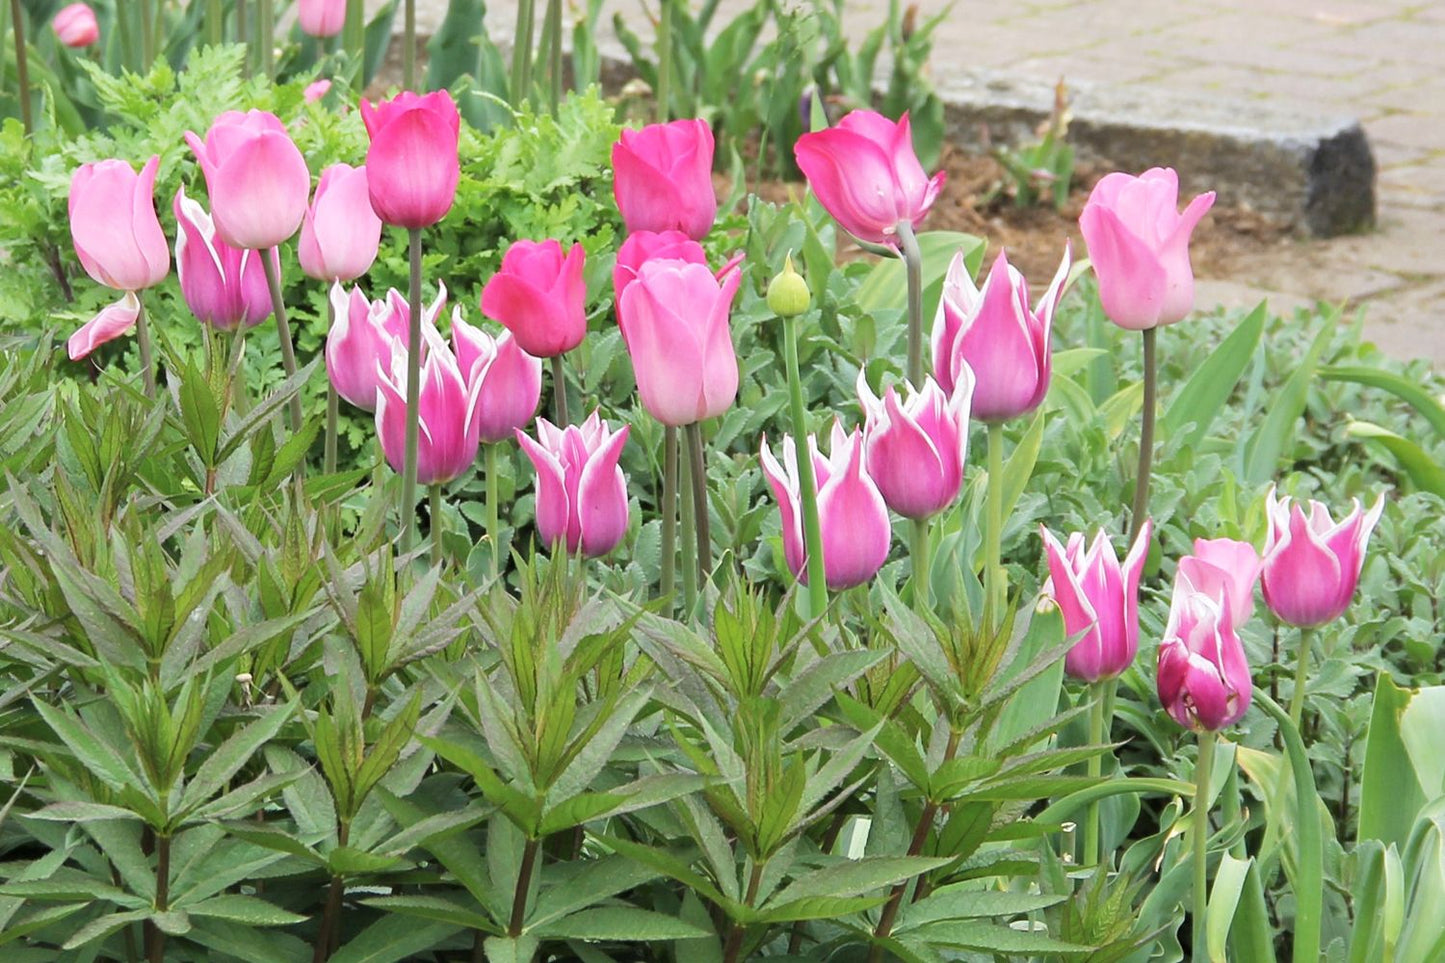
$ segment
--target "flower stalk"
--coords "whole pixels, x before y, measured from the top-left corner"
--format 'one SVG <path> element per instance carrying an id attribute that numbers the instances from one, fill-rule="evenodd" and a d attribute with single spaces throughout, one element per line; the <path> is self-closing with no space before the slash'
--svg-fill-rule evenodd
<path id="1" fill-rule="evenodd" d="M 1313 641 L 1314 633 L 1310 628 L 1300 628 L 1296 668 L 1294 678 L 1294 686 L 1289 709 L 1290 719 L 1297 730 L 1301 728 L 1310 659 L 1310 652 Z"/>
<path id="2" fill-rule="evenodd" d="M 404 89 L 410 91 L 415 91 L 415 67 L 416 23 L 415 0 L 405 0 L 404 5 L 403 85 Z"/>
<path id="3" fill-rule="evenodd" d="M 1196 786 L 1194 800 L 1192 835 L 1194 870 L 1192 933 L 1192 958 L 1195 963 L 1208 963 L 1206 925 L 1208 897 L 1207 848 L 1209 829 L 1209 805 L 1208 796 L 1214 753 L 1218 737 L 1216 731 L 1204 730 L 1198 734 L 1198 754 L 1196 766 Z"/>
<path id="4" fill-rule="evenodd" d="M 897 224 L 897 235 L 906 273 L 908 329 L 907 337 L 908 353 L 907 379 L 916 389 L 922 386 L 924 377 L 923 364 L 922 254 L 911 223 L 905 220 Z"/>
<path id="5" fill-rule="evenodd" d="M 557 427 L 563 428 L 570 423 L 568 413 L 565 376 L 561 354 L 551 356 L 550 361 L 554 391 L 554 411 Z"/>
<path id="6" fill-rule="evenodd" d="M 144 388 L 147 398 L 154 399 L 157 391 L 156 376 L 148 315 L 146 310 L 142 292 L 137 291 L 136 296 L 139 307 L 137 315 L 137 336 L 139 348 Z"/>
<path id="7" fill-rule="evenodd" d="M 442 485 L 438 483 L 430 486 L 429 514 L 431 542 L 431 562 L 433 566 L 441 565 L 442 559 L 444 531 L 442 496 Z"/>
<path id="8" fill-rule="evenodd" d="M 793 424 L 793 441 L 799 478 L 803 536 L 805 546 L 809 617 L 819 618 L 827 608 L 827 590 L 817 498 L 817 486 L 812 457 L 807 442 L 808 436 L 798 354 L 798 318 L 784 318 L 785 365 L 790 397 L 790 411 Z"/>
<path id="9" fill-rule="evenodd" d="M 420 228 L 410 228 L 409 235 L 410 270 L 409 301 L 410 306 L 406 366 L 406 419 L 404 443 L 404 459 L 400 513 L 400 547 L 403 554 L 409 552 L 412 546 L 415 517 L 419 431 L 420 360 L 421 350 L 421 326 L 424 309 L 421 290 L 422 257 Z"/>
<path id="10" fill-rule="evenodd" d="M 510 83 L 512 107 L 516 108 L 531 98 L 533 44 L 535 29 L 535 0 L 519 0 L 512 52 Z"/>
<path id="11" fill-rule="evenodd" d="M 491 544 L 491 575 L 494 580 L 500 575 L 499 500 L 500 500 L 498 444 L 486 444 L 485 450 L 486 499 L 487 517 L 487 536 Z"/>
<path id="12" fill-rule="evenodd" d="M 691 466 L 691 475 L 699 586 L 709 578 L 711 570 L 711 545 L 704 444 L 700 423 L 694 422 L 684 427 Z"/>
<path id="13" fill-rule="evenodd" d="M 33 118 L 28 73 L 28 51 L 23 8 L 20 0 L 11 0 L 11 22 L 15 51 L 17 84 L 22 123 L 24 131 L 27 137 L 33 133 Z"/>
<path id="14" fill-rule="evenodd" d="M 1003 427 L 1001 422 L 991 422 L 988 426 L 986 511 L 985 528 L 985 611 L 992 614 L 992 622 L 995 626 L 1001 621 L 1004 595 L 1006 588 L 1001 563 L 1001 544 L 1003 485 Z"/>
<path id="15" fill-rule="evenodd" d="M 677 505 L 679 466 L 679 444 L 677 427 L 667 425 L 664 430 L 664 462 L 660 508 L 662 516 L 660 594 L 664 599 L 670 599 L 675 589 L 675 577 L 677 537 Z"/>
<path id="16" fill-rule="evenodd" d="M 1130 524 L 1128 543 L 1132 545 L 1140 530 L 1147 515 L 1154 441 L 1157 400 L 1157 363 L 1156 344 L 1157 328 L 1147 328 L 1142 332 L 1143 338 L 1144 393 L 1138 467 Z"/>
<path id="17" fill-rule="evenodd" d="M 284 370 L 287 377 L 293 377 L 297 372 L 297 364 L 284 302 L 276 259 L 264 251 L 259 252 L 271 297 L 281 350 Z M 299 391 L 291 396 L 289 403 L 290 426 L 293 432 L 300 432 L 302 423 L 302 409 Z"/>

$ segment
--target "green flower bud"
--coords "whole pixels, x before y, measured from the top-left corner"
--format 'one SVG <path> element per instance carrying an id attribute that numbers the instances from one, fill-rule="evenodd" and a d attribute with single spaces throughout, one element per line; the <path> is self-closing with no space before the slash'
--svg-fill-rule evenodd
<path id="1" fill-rule="evenodd" d="M 803 278 L 795 271 L 789 254 L 786 259 L 783 271 L 770 282 L 767 291 L 767 302 L 770 309 L 779 317 L 788 318 L 804 314 L 810 306 L 811 295 L 807 284 Z"/>

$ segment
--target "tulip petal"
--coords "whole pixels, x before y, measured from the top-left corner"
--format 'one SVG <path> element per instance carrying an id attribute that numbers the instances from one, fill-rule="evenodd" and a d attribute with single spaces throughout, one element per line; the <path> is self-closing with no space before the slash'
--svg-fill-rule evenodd
<path id="1" fill-rule="evenodd" d="M 66 343 L 69 359 L 74 361 L 85 357 L 101 345 L 127 334 L 138 320 L 141 307 L 136 293 L 128 291 L 116 302 L 106 307 L 72 334 Z"/>

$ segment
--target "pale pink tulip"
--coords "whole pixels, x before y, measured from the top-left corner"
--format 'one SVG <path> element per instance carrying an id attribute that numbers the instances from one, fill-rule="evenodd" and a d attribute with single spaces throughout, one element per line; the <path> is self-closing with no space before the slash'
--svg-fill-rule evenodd
<path id="1" fill-rule="evenodd" d="M 347 0 L 297 0 L 298 23 L 302 31 L 311 36 L 324 38 L 338 35 L 344 26 Z"/>
<path id="2" fill-rule="evenodd" d="M 82 2 L 67 5 L 57 12 L 52 21 L 53 30 L 61 43 L 68 47 L 81 48 L 94 44 L 99 38 L 99 29 L 96 15 L 90 6 Z"/>
<path id="3" fill-rule="evenodd" d="M 350 280 L 368 272 L 377 257 L 382 224 L 370 205 L 365 167 L 353 168 L 343 162 L 328 167 L 322 172 L 312 204 L 305 212 L 298 244 L 298 259 L 304 272 L 310 277 L 327 281 Z"/>
<path id="4" fill-rule="evenodd" d="M 134 292 L 126 291 L 120 300 L 107 306 L 73 333 L 67 341 L 67 356 L 73 361 L 81 359 L 103 344 L 127 334 L 138 320 L 140 309 L 140 300 Z"/>
<path id="5" fill-rule="evenodd" d="M 524 352 L 508 330 L 495 337 L 467 323 L 463 318 L 461 307 L 456 306 L 452 320 L 452 346 L 468 384 L 479 384 L 479 435 L 481 442 L 491 444 L 512 438 L 516 430 L 526 427 L 535 414 L 540 400 L 543 366 L 541 360 Z"/>
<path id="6" fill-rule="evenodd" d="M 332 80 L 322 78 L 315 81 L 305 87 L 303 93 L 304 102 L 308 103 L 314 103 L 324 98 L 330 90 L 332 86 Z"/>
<path id="7" fill-rule="evenodd" d="M 1247 621 L 1253 614 L 1253 593 L 1260 574 L 1260 558 L 1253 546 L 1246 542 L 1225 538 L 1208 540 L 1197 538 L 1193 544 L 1194 554 L 1181 559 L 1179 565 L 1195 588 L 1215 598 L 1221 598 L 1228 609 L 1232 623 L 1237 626 Z"/>
<path id="8" fill-rule="evenodd" d="M 618 250 L 613 269 L 614 301 L 620 313 L 623 293 L 629 284 L 636 279 L 638 271 L 646 261 L 668 259 L 697 264 L 706 264 L 706 255 L 701 245 L 680 231 L 671 230 L 663 232 L 639 231 L 630 234 Z"/>
<path id="9" fill-rule="evenodd" d="M 169 272 L 170 262 L 167 241 L 154 209 L 154 186 L 160 161 L 159 156 L 151 156 L 138 175 L 126 160 L 109 159 L 82 165 L 72 176 L 68 204 L 70 228 L 75 251 L 84 269 L 96 282 L 120 291 L 139 291 L 161 282 Z"/>
<path id="10" fill-rule="evenodd" d="M 306 213 L 311 179 L 305 160 L 276 115 L 255 109 L 246 112 L 226 111 L 216 118 L 203 140 L 188 130 L 185 136 L 205 175 L 217 233 L 225 243 L 238 248 L 263 249 L 277 246 L 294 235 Z"/>

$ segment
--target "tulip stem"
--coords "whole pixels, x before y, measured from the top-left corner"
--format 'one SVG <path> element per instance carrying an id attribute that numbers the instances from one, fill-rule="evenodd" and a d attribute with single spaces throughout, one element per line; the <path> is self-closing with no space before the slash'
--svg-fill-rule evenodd
<path id="1" fill-rule="evenodd" d="M 664 461 L 660 509 L 662 516 L 660 595 L 672 605 L 671 597 L 675 590 L 675 559 L 677 535 L 677 511 L 679 443 L 677 428 L 669 425 L 664 428 Z"/>
<path id="2" fill-rule="evenodd" d="M 554 389 L 554 412 L 557 426 L 564 429 L 569 422 L 566 389 L 565 374 L 561 355 L 554 355 L 550 360 Z"/>
<path id="3" fill-rule="evenodd" d="M 562 11 L 561 0 L 549 0 L 546 12 L 547 22 L 546 31 L 549 37 L 549 104 L 551 113 L 555 117 L 558 112 L 563 87 L 562 68 Z"/>
<path id="4" fill-rule="evenodd" d="M 1207 963 L 1206 917 L 1208 898 L 1207 847 L 1209 829 L 1209 802 L 1208 797 L 1217 733 L 1207 730 L 1198 733 L 1198 753 L 1196 767 L 1196 785 L 1193 814 L 1193 841 L 1194 871 L 1192 934 L 1192 958 L 1195 963 Z"/>
<path id="5" fill-rule="evenodd" d="M 323 466 L 324 473 L 328 475 L 335 473 L 337 465 L 339 406 L 339 395 L 328 377 L 328 403 L 324 445 Z M 328 315 L 327 332 L 331 331 L 335 325 L 336 317 L 334 302 L 328 297 Z"/>
<path id="6" fill-rule="evenodd" d="M 915 608 L 921 613 L 927 610 L 930 604 L 931 550 L 928 519 L 913 519 L 911 525 L 911 550 L 913 569 L 913 600 Z"/>
<path id="7" fill-rule="evenodd" d="M 1143 330 L 1143 342 L 1144 392 L 1138 468 L 1130 525 L 1128 543 L 1131 547 L 1142 528 L 1147 513 L 1154 442 L 1155 420 L 1157 404 L 1157 362 L 1156 343 L 1157 327 Z"/>
<path id="8" fill-rule="evenodd" d="M 499 498 L 500 489 L 498 473 L 499 467 L 498 444 L 488 443 L 485 447 L 486 496 L 487 510 L 487 536 L 491 544 L 491 575 L 494 580 L 500 575 Z"/>
<path id="9" fill-rule="evenodd" d="M 273 0 L 258 0 L 257 21 L 258 45 L 262 71 L 267 78 L 275 80 L 275 60 L 274 55 L 275 39 L 274 6 Z"/>
<path id="10" fill-rule="evenodd" d="M 1088 693 L 1092 697 L 1088 723 L 1088 746 L 1097 746 L 1104 742 L 1106 688 L 1112 681 L 1104 683 L 1095 683 L 1089 687 Z M 1098 800 L 1091 800 L 1087 806 L 1084 830 L 1084 847 L 1082 865 L 1087 867 L 1097 865 L 1100 857 L 1100 830 Z M 1096 753 L 1090 757 L 1087 764 L 1087 774 L 1091 781 L 1097 781 L 1102 776 L 1102 757 Z"/>
<path id="11" fill-rule="evenodd" d="M 1001 563 L 1001 544 L 1003 485 L 1003 426 L 1001 422 L 990 422 L 988 426 L 986 511 L 985 530 L 985 612 L 989 617 L 990 629 L 1001 622 L 1003 606 L 1001 596 L 1007 591 Z"/>
<path id="12" fill-rule="evenodd" d="M 140 19 L 140 48 L 142 60 L 142 73 L 148 73 L 153 64 L 155 54 L 153 45 L 154 41 L 152 22 L 152 0 L 141 0 L 138 4 Z"/>
<path id="13" fill-rule="evenodd" d="M 442 558 L 444 530 L 442 496 L 442 485 L 438 483 L 430 486 L 429 519 L 431 539 L 431 561 L 433 566 L 441 565 Z"/>
<path id="14" fill-rule="evenodd" d="M 24 13 L 20 0 L 11 0 L 11 24 L 14 40 L 18 89 L 18 96 L 24 133 L 28 136 L 33 133 L 33 118 L 28 73 L 28 58 Z"/>
<path id="15" fill-rule="evenodd" d="M 535 30 L 534 21 L 534 0 L 519 0 L 517 18 L 513 44 L 511 68 L 511 103 L 514 108 L 520 107 L 522 103 L 530 100 L 532 77 L 533 43 Z"/>
<path id="16" fill-rule="evenodd" d="M 224 20 L 222 0 L 208 0 L 206 20 L 207 42 L 215 47 L 224 42 Z"/>
<path id="17" fill-rule="evenodd" d="M 148 316 L 146 311 L 142 292 L 135 292 L 138 304 L 137 325 L 137 333 L 145 394 L 150 399 L 155 399 L 157 387 Z"/>
<path id="18" fill-rule="evenodd" d="M 285 375 L 289 378 L 297 374 L 297 364 L 284 302 L 278 268 L 278 259 L 267 251 L 260 251 L 260 255 L 272 302 L 280 344 Z M 293 433 L 299 433 L 302 425 L 302 405 L 299 390 L 292 395 L 289 403 L 290 421 Z"/>
<path id="19" fill-rule="evenodd" d="M 686 426 L 685 430 L 692 470 L 691 475 L 696 533 L 697 564 L 700 585 L 708 580 L 711 572 L 711 545 L 704 443 L 700 423 L 694 422 Z"/>
<path id="20" fill-rule="evenodd" d="M 405 0 L 404 5 L 403 89 L 410 91 L 415 91 L 415 58 L 416 28 L 415 0 Z"/>
<path id="21" fill-rule="evenodd" d="M 410 270 L 409 295 L 410 310 L 409 314 L 406 393 L 406 426 L 402 486 L 400 547 L 403 554 L 409 552 L 412 546 L 415 518 L 418 450 L 419 444 L 419 402 L 421 347 L 421 326 L 424 307 L 421 294 L 422 252 L 420 228 L 410 228 L 409 235 Z"/>
<path id="22" fill-rule="evenodd" d="M 342 35 L 343 45 L 358 72 L 352 85 L 358 89 L 364 85 L 364 38 L 365 30 L 363 0 L 348 0 Z"/>
<path id="23" fill-rule="evenodd" d="M 1313 632 L 1307 628 L 1301 628 L 1300 634 L 1294 683 L 1290 704 L 1290 719 L 1297 729 L 1301 730 L 1302 717 L 1305 701 L 1306 685 L 1310 659 L 1310 651 L 1313 640 Z"/>
<path id="24" fill-rule="evenodd" d="M 681 555 L 683 562 L 681 569 L 683 585 L 684 620 L 691 619 L 695 607 L 697 592 L 696 568 L 693 560 L 696 556 L 696 532 L 694 524 L 695 504 L 693 498 L 681 497 L 680 504 L 682 540 Z M 691 490 L 693 469 L 691 459 L 680 459 L 680 489 Z"/>
<path id="25" fill-rule="evenodd" d="M 922 295 L 922 257 L 916 236 L 910 223 L 904 220 L 897 223 L 897 234 L 905 267 L 907 288 L 908 326 L 908 380 L 914 388 L 921 390 L 923 386 L 922 333 L 923 318 Z"/>
<path id="26" fill-rule="evenodd" d="M 661 123 L 668 122 L 670 115 L 670 97 L 672 76 L 673 44 L 673 0 L 660 0 L 660 9 L 657 39 L 657 52 L 658 56 L 656 102 L 656 122 Z"/>
<path id="27" fill-rule="evenodd" d="M 251 57 L 252 47 L 248 34 L 247 11 L 247 0 L 235 0 L 235 19 L 236 35 L 235 42 L 243 45 L 245 49 L 242 59 L 242 72 L 244 77 L 249 78 L 251 73 Z"/>
<path id="28" fill-rule="evenodd" d="M 802 522 L 810 618 L 820 618 L 826 609 L 828 599 L 815 474 L 809 446 L 798 353 L 798 318 L 783 318 L 785 354 L 793 431 L 793 441 L 799 480 Z"/>

